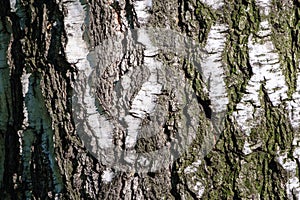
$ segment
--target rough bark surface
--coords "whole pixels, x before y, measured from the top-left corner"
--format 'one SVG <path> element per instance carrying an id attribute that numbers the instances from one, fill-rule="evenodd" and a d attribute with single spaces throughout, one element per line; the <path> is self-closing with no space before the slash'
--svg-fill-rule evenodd
<path id="1" fill-rule="evenodd" d="M 97 0 L 46 0 L 0 0 L 0 195 L 0 199 L 300 199 L 299 169 L 300 165 L 300 136 L 299 132 L 300 112 L 300 4 L 299 0 L 270 1 L 266 0 L 171 0 L 167 1 Z M 160 52 L 154 59 L 180 74 L 183 83 L 190 85 L 197 97 L 197 101 L 201 110 L 199 116 L 202 129 L 198 131 L 195 140 L 184 154 L 172 164 L 155 172 L 144 173 L 124 172 L 113 169 L 93 156 L 77 133 L 73 107 L 76 82 L 81 71 L 90 70 L 87 55 L 108 39 L 132 29 L 144 27 L 170 28 L 201 44 L 203 51 L 194 53 L 191 57 L 199 58 L 199 64 L 204 70 L 200 71 L 186 59 L 169 52 Z M 153 95 L 139 80 L 145 79 L 134 72 L 146 70 L 149 78 L 158 68 L 142 68 L 142 63 L 152 63 L 147 51 L 141 48 L 128 48 L 129 52 L 120 53 L 120 60 L 106 60 L 97 90 L 98 100 L 107 116 L 115 111 L 111 109 L 117 104 L 125 106 L 129 102 L 116 100 L 114 94 L 115 82 L 122 77 L 129 78 L 131 85 L 126 94 L 130 98 L 138 95 L 132 88 L 138 88 L 146 94 Z M 161 93 L 161 101 L 170 105 L 167 109 L 169 119 L 162 134 L 136 144 L 140 151 L 154 149 L 167 144 L 181 119 L 176 114 L 175 93 Z M 226 110 L 223 123 L 224 129 L 212 150 L 203 159 L 201 150 L 212 112 L 223 106 Z M 130 145 L 131 140 L 120 130 L 114 129 L 116 145 Z M 134 100 L 130 111 L 137 117 L 147 112 Z M 157 84 L 159 78 L 153 75 L 156 82 L 149 82 L 150 86 Z M 225 89 L 216 92 L 223 80 Z M 140 2 L 145 3 L 146 10 L 140 8 Z"/>

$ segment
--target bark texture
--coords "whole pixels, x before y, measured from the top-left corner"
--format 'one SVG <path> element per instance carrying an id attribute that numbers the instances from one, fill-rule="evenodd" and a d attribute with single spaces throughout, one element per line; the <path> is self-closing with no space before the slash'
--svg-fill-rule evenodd
<path id="1" fill-rule="evenodd" d="M 270 1 L 266 0 L 171 0 L 167 1 L 97 0 L 30 0 L 0 0 L 0 195 L 0 199 L 300 199 L 299 171 L 300 163 L 300 137 L 299 133 L 300 111 L 300 4 L 299 0 Z M 86 58 L 104 42 L 131 29 L 145 27 L 169 28 L 199 43 L 204 51 L 191 53 L 190 57 L 197 59 L 202 70 L 182 56 L 162 51 L 154 59 L 179 74 L 178 88 L 183 83 L 191 86 L 200 109 L 199 118 L 202 129 L 198 131 L 195 139 L 184 154 L 172 164 L 155 172 L 144 173 L 124 172 L 113 169 L 97 159 L 77 133 L 74 111 L 74 93 L 77 89 L 76 81 L 83 70 L 89 72 L 92 62 Z M 163 111 L 165 103 L 170 106 L 166 108 L 168 120 L 162 133 L 137 142 L 136 147 L 141 151 L 151 150 L 167 144 L 183 119 L 176 114 L 176 94 L 161 91 L 157 65 L 143 69 L 142 64 L 154 62 L 150 52 L 141 47 L 128 47 L 129 52 L 121 52 L 117 60 L 99 59 L 103 67 L 102 76 L 98 77 L 97 100 L 107 117 L 100 123 L 105 124 L 116 105 L 126 106 L 131 98 L 142 94 L 153 95 L 140 81 L 146 78 L 135 72 L 142 72 L 156 81 L 145 82 L 152 87 L 157 86 Z M 206 138 L 212 111 L 216 112 L 226 106 L 222 133 L 211 151 L 203 158 L 201 148 Z M 127 76 L 131 85 L 126 94 L 128 102 L 115 99 L 115 81 Z M 130 111 L 134 117 L 128 119 L 134 124 L 137 117 L 145 118 L 147 111 L 133 99 Z M 113 129 L 117 146 L 130 145 L 132 135 Z M 82 125 L 84 133 L 90 131 L 90 127 Z M 142 1 L 147 9 L 139 9 Z"/>

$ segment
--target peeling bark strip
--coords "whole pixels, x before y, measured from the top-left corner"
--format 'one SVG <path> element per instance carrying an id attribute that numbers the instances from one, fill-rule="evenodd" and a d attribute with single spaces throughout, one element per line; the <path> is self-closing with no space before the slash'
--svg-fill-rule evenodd
<path id="1" fill-rule="evenodd" d="M 259 0 L 228 1 L 216 0 L 172 0 L 166 1 L 146 0 L 142 1 L 121 0 L 117 1 L 107 0 L 70 1 L 60 0 L 1 0 L 0 7 L 0 199 L 207 199 L 299 199 L 299 161 L 300 83 L 299 60 L 300 38 L 299 1 L 287 0 L 281 1 Z M 100 147 L 103 158 L 114 158 L 102 149 L 117 147 L 141 153 L 152 152 L 175 141 L 165 152 L 171 154 L 172 150 L 180 148 L 187 134 L 179 134 L 181 129 L 187 128 L 191 117 L 193 124 L 200 124 L 198 131 L 186 152 L 169 167 L 147 173 L 119 172 L 106 165 L 103 160 L 99 161 L 88 151 L 90 147 Z M 211 122 L 226 110 L 225 120 L 220 123 L 224 129 L 214 148 L 207 154 L 203 150 L 206 144 L 212 142 L 210 127 Z M 76 133 L 76 118 L 88 118 L 90 123 L 82 123 L 80 131 L 93 134 L 84 139 L 91 145 L 83 143 Z M 77 116 L 72 110 L 75 102 L 81 105 Z M 74 93 L 79 91 L 81 98 L 74 98 Z M 96 135 L 98 127 L 104 133 Z M 199 42 L 203 49 L 194 48 Z M 147 165 L 140 155 L 141 164 Z M 191 44 L 191 48 L 186 48 L 186 43 Z M 197 98 L 190 98 L 193 92 Z"/>

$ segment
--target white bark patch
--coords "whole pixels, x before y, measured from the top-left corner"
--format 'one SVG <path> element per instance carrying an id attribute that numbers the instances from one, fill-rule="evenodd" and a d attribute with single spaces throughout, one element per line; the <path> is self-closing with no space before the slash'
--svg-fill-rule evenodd
<path id="1" fill-rule="evenodd" d="M 205 186 L 200 182 L 196 182 L 196 183 L 193 189 L 198 192 L 195 194 L 197 194 L 197 198 L 201 198 L 205 190 Z"/>
<path id="2" fill-rule="evenodd" d="M 87 125 L 82 125 L 82 129 L 92 129 L 96 130 L 99 126 L 99 117 L 95 114 L 97 113 L 97 109 L 95 105 L 95 99 L 90 93 L 90 88 L 88 83 L 85 79 L 91 74 L 92 70 L 87 59 L 88 52 L 88 48 L 83 38 L 83 32 L 82 28 L 86 15 L 86 13 L 83 8 L 79 1 L 71 2 L 67 1 L 63 4 L 67 10 L 67 14 L 64 20 L 64 24 L 65 24 L 68 41 L 66 47 L 66 54 L 67 60 L 71 63 L 76 63 L 76 66 L 79 70 L 84 72 L 82 76 L 77 77 L 78 81 L 84 81 L 86 85 L 86 89 L 82 91 L 83 93 L 81 97 L 85 97 L 81 99 L 78 99 L 79 103 L 83 105 L 83 107 L 87 109 L 88 116 L 86 116 L 90 123 Z M 110 143 L 107 143 L 107 137 L 103 136 L 100 140 L 101 145 L 105 146 Z M 104 127 L 106 127 L 104 123 Z"/>
<path id="3" fill-rule="evenodd" d="M 28 73 L 23 73 L 21 78 L 22 88 L 23 98 L 24 96 L 24 99 L 27 94 L 29 90 L 29 78 L 31 74 L 30 73 L 26 74 Z M 24 115 L 23 126 L 26 127 L 28 126 L 28 110 L 26 106 L 25 102 L 23 102 L 23 113 Z"/>
<path id="4" fill-rule="evenodd" d="M 16 10 L 16 1 L 18 0 L 10 0 L 10 6 L 11 12 L 15 12 Z"/>
<path id="5" fill-rule="evenodd" d="M 150 15 L 148 11 L 148 10 L 152 8 L 152 0 L 136 0 L 134 3 L 135 12 L 136 12 L 138 18 L 138 22 L 142 25 L 146 24 Z"/>
<path id="6" fill-rule="evenodd" d="M 201 2 L 209 6 L 210 6 L 214 9 L 221 9 L 224 4 L 224 1 L 222 0 L 201 0 Z"/>
<path id="7" fill-rule="evenodd" d="M 294 159 L 286 159 L 287 157 L 287 153 L 283 154 L 279 154 L 278 159 L 280 164 L 289 172 L 288 175 L 289 179 L 286 185 L 286 190 L 289 198 L 293 200 L 293 195 L 297 198 L 295 199 L 300 199 L 300 188 L 299 177 L 298 179 L 297 175 L 299 172 L 298 166 L 296 160 L 300 161 L 300 139 L 299 134 L 295 130 L 295 135 L 292 144 L 294 148 L 293 155 Z M 287 102 L 288 106 L 289 116 L 291 123 L 292 127 L 296 130 L 298 130 L 300 121 L 300 88 L 300 73 L 298 73 L 296 91 L 292 96 L 292 100 Z"/>
<path id="8" fill-rule="evenodd" d="M 22 142 L 23 145 L 22 152 L 24 163 L 23 175 L 26 180 L 31 180 L 30 169 L 32 151 L 32 143 L 34 140 L 36 133 L 42 134 L 42 143 L 43 153 L 47 155 L 49 161 L 53 176 L 52 175 L 55 189 L 55 196 L 58 196 L 62 189 L 63 185 L 58 167 L 57 166 L 53 146 L 49 146 L 48 144 L 52 144 L 53 137 L 52 122 L 46 107 L 40 103 L 45 101 L 38 85 L 36 88 L 32 82 L 37 81 L 30 77 L 30 74 L 23 74 L 21 81 L 23 85 L 23 96 L 25 96 L 25 101 L 24 112 L 25 117 L 24 126 L 28 128 L 23 133 L 24 136 Z M 65 25 L 68 36 L 73 37 L 73 40 L 70 40 L 66 48 L 69 63 L 74 63 L 79 62 L 78 66 L 81 67 L 89 63 L 85 60 L 81 59 L 86 57 L 87 51 L 80 39 L 82 38 L 79 32 L 81 32 L 81 24 L 77 21 L 84 18 L 84 14 L 77 11 L 81 6 L 79 2 L 68 2 L 67 5 L 68 14 L 65 19 L 66 21 Z M 17 9 L 17 14 L 24 18 L 22 7 Z M 31 198 L 31 194 L 28 190 L 26 194 L 28 198 Z M 44 116 L 42 121 L 40 116 Z M 21 29 L 23 26 L 21 20 Z M 84 48 L 86 51 L 82 51 Z"/>
<path id="9" fill-rule="evenodd" d="M 85 16 L 86 18 L 87 13 L 88 12 L 84 11 L 84 7 L 81 5 L 79 1 L 64 1 L 63 4 L 67 11 L 67 13 L 64 19 L 65 29 L 67 34 L 68 40 L 66 47 L 66 52 L 67 60 L 71 63 L 77 63 L 76 66 L 77 66 L 79 70 L 86 70 L 87 75 L 89 75 L 91 71 L 91 69 L 86 66 L 90 66 L 86 58 L 88 54 L 88 48 L 86 44 L 83 39 L 83 32 L 82 28 L 84 24 Z"/>
<path id="10" fill-rule="evenodd" d="M 253 152 L 253 150 L 255 150 L 262 146 L 262 141 L 257 141 L 256 143 L 252 144 L 250 140 L 250 142 L 248 142 L 247 138 L 244 144 L 243 151 L 243 152 L 246 156 L 247 155 Z"/>
<path id="11" fill-rule="evenodd" d="M 204 76 L 204 79 L 208 86 L 209 94 L 211 101 L 211 105 L 213 112 L 221 112 L 226 110 L 228 102 L 229 102 L 225 84 L 224 80 L 225 76 L 224 69 L 224 65 L 222 59 L 222 55 L 225 47 L 226 35 L 227 25 L 217 24 L 213 26 L 210 30 L 205 48 L 204 48 L 208 53 L 203 59 L 201 68 Z"/>
<path id="12" fill-rule="evenodd" d="M 120 121 L 125 121 L 127 125 L 127 134 L 125 142 L 126 148 L 131 148 L 135 146 L 138 134 L 142 120 L 148 115 L 153 112 L 156 104 L 155 102 L 157 99 L 157 94 L 161 94 L 162 85 L 158 83 L 158 71 L 162 63 L 157 62 L 154 58 L 144 57 L 144 63 L 145 67 L 149 70 L 150 74 L 147 81 L 143 84 L 140 90 L 135 97 L 132 102 L 131 107 L 129 111 L 129 115 L 124 115 L 125 113 L 119 117 Z M 152 5 L 152 0 L 144 0 L 142 1 L 135 1 L 134 6 L 138 19 L 139 23 L 142 25 L 146 23 L 150 15 L 147 11 Z M 142 30 L 138 30 L 138 41 L 142 43 L 145 47 L 145 56 L 150 56 L 154 54 L 156 49 L 153 45 L 148 34 L 145 30 L 141 29 Z M 130 86 L 130 77 L 124 75 L 121 80 L 125 88 Z M 113 127 L 110 127 L 110 130 L 105 132 L 108 132 L 111 137 L 112 135 Z M 105 118 L 100 121 L 107 121 Z M 111 146 L 113 144 L 110 142 Z"/>
<path id="13" fill-rule="evenodd" d="M 107 183 L 111 182 L 115 175 L 114 172 L 113 173 L 110 169 L 106 169 L 108 170 L 103 171 L 103 173 L 101 177 L 103 182 L 107 184 Z"/>
<path id="14" fill-rule="evenodd" d="M 144 52 L 145 55 L 144 60 L 144 65 L 149 71 L 150 75 L 147 80 L 142 86 L 140 90 L 133 100 L 130 111 L 129 112 L 131 115 L 124 116 L 128 126 L 128 130 L 126 140 L 126 147 L 131 148 L 136 144 L 136 141 L 139 130 L 139 127 L 142 121 L 147 115 L 151 115 L 154 110 L 156 105 L 157 95 L 161 94 L 162 86 L 158 81 L 159 79 L 159 75 L 162 65 L 163 64 L 155 60 L 155 58 L 148 57 L 146 56 L 151 56 L 156 53 L 155 51 L 156 47 L 152 43 L 147 33 L 144 29 L 138 30 L 138 41 L 142 43 L 146 48 Z"/>
<path id="15" fill-rule="evenodd" d="M 31 75 L 30 73 L 23 72 L 22 76 L 21 77 L 22 89 L 23 97 L 25 98 L 29 90 L 29 83 L 30 85 L 29 79 Z M 22 128 L 25 129 L 29 126 L 28 110 L 25 100 L 23 103 L 23 112 L 24 116 Z M 25 131 L 21 130 L 19 131 L 18 131 L 20 147 L 20 155 L 24 154 L 23 153 L 23 136 L 24 132 Z"/>
<path id="16" fill-rule="evenodd" d="M 196 176 L 198 175 L 191 176 L 193 175 L 189 175 L 189 178 L 187 178 L 187 185 L 190 190 L 195 194 L 196 194 L 197 198 L 197 199 L 201 199 L 202 195 L 203 196 L 205 189 L 205 185 L 202 183 L 205 183 L 205 180 L 201 180 Z"/>
<path id="17" fill-rule="evenodd" d="M 292 95 L 293 101 L 287 101 L 287 93 L 288 89 L 280 64 L 279 56 L 276 52 L 276 50 L 271 40 L 271 28 L 268 21 L 266 19 L 260 23 L 260 27 L 256 37 L 251 36 L 248 43 L 250 63 L 253 71 L 253 75 L 249 81 L 246 90 L 247 91 L 244 95 L 241 101 L 237 106 L 237 111 L 232 114 L 234 116 L 243 132 L 250 137 L 251 129 L 259 124 L 262 111 L 259 98 L 259 91 L 262 84 L 263 84 L 273 106 L 278 106 L 283 101 L 287 102 L 290 120 L 293 127 L 298 129 L 300 118 L 299 112 L 300 98 L 299 92 L 300 84 L 299 76 L 298 74 L 297 87 L 297 91 Z M 287 158 L 287 153 L 278 153 L 278 161 L 288 173 L 289 178 L 286 186 L 286 190 L 289 198 L 292 199 L 294 194 L 298 200 L 300 197 L 300 187 L 299 180 L 297 176 L 297 163 L 295 159 L 299 159 L 299 149 L 297 146 L 293 153 L 294 158 Z M 269 14 L 271 1 L 269 0 L 257 0 L 256 3 L 260 8 L 260 12 L 262 16 L 266 16 Z M 244 146 L 243 153 L 246 155 L 250 154 L 253 150 L 261 145 L 258 143 L 254 145 L 250 144 L 246 139 Z M 296 137 L 293 142 L 293 145 L 299 145 Z"/>
<path id="18" fill-rule="evenodd" d="M 182 123 L 178 123 L 178 130 L 183 138 L 179 146 L 186 147 L 193 139 L 193 134 L 197 128 L 199 118 L 195 117 L 201 112 L 198 105 L 194 94 L 178 67 L 174 69 L 166 67 L 154 57 L 159 49 L 155 41 L 166 40 L 170 43 L 174 42 L 185 47 L 188 40 L 181 35 L 165 30 L 156 37 L 155 31 L 142 29 L 134 30 L 128 32 L 129 37 L 114 40 L 108 39 L 87 55 L 88 51 L 82 38 L 83 32 L 80 28 L 84 22 L 85 14 L 77 14 L 85 11 L 77 4 L 69 2 L 65 4 L 67 8 L 80 10 L 74 15 L 70 11 L 64 20 L 68 35 L 67 54 L 68 61 L 76 62 L 79 71 L 75 85 L 76 96 L 74 96 L 73 107 L 76 111 L 75 121 L 77 133 L 82 132 L 90 137 L 92 142 L 88 144 L 94 154 L 102 158 L 102 162 L 108 164 L 115 163 L 115 154 L 122 154 L 122 159 L 134 166 L 136 162 L 142 169 L 147 168 L 152 171 L 156 171 L 157 167 L 161 167 L 163 162 L 170 162 L 165 159 L 161 160 L 157 159 L 158 154 L 163 155 L 171 153 L 168 149 L 171 145 L 167 143 L 158 153 L 154 151 L 149 155 L 137 153 L 134 149 L 138 137 L 162 132 L 163 128 L 162 124 L 168 113 L 163 105 L 157 104 L 158 96 L 162 93 L 162 89 L 171 93 L 172 89 L 177 90 L 173 100 L 170 94 L 167 101 L 173 102 L 174 112 L 176 112 L 176 107 L 185 106 L 177 112 L 182 112 Z M 228 101 L 223 73 L 222 54 L 225 44 L 227 26 L 217 25 L 212 28 L 206 47 L 208 52 L 207 61 L 203 62 L 206 80 L 211 87 L 210 94 L 213 112 L 219 113 L 226 110 Z M 132 55 L 125 59 L 133 60 L 135 68 L 123 69 L 122 58 L 129 55 L 123 52 L 125 46 L 119 45 L 120 41 L 126 42 L 126 50 L 144 47 L 143 66 L 136 66 L 138 61 Z M 149 16 L 147 9 L 148 1 L 136 1 L 134 5 L 138 20 L 144 26 Z M 102 84 L 98 88 L 100 92 L 100 97 L 94 95 L 98 85 L 90 85 L 100 80 Z M 178 52 L 180 52 L 194 48 L 193 44 L 176 52 L 181 56 L 187 56 Z M 123 138 L 123 132 L 125 136 L 125 150 L 119 149 L 124 142 L 118 138 Z M 179 41 L 171 41 L 168 34 L 172 37 L 181 37 Z M 95 98 L 99 100 L 103 107 L 97 108 Z M 117 163 L 126 168 L 118 170 L 127 170 L 125 163 Z M 137 38 L 130 36 L 136 30 Z M 138 47 L 132 47 L 134 42 L 138 42 Z M 120 63 L 121 72 L 117 68 Z M 197 51 L 201 52 L 199 44 Z M 181 134 L 190 134 L 185 137 Z M 149 126 L 149 131 L 144 128 Z M 150 159 L 155 164 L 150 164 Z M 83 52 L 81 56 L 78 52 Z"/>
<path id="19" fill-rule="evenodd" d="M 256 0 L 256 5 L 260 7 L 260 13 L 266 15 L 268 15 L 270 13 L 270 9 L 271 1 L 269 0 Z"/>
<path id="20" fill-rule="evenodd" d="M 181 125 L 177 128 L 185 134 L 189 133 L 181 143 L 182 146 L 188 145 L 191 141 L 196 128 L 198 119 L 190 116 L 201 112 L 197 104 L 195 96 L 192 95 L 190 86 L 185 81 L 181 73 L 173 69 L 164 68 L 161 63 L 150 56 L 156 54 L 156 47 L 151 42 L 150 36 L 153 32 L 141 29 L 137 31 L 137 41 L 140 49 L 143 44 L 145 55 L 143 65 L 132 68 L 128 68 L 126 73 L 117 78 L 113 74 L 118 72 L 116 64 L 123 56 L 122 51 L 122 38 L 110 41 L 110 38 L 88 55 L 88 58 L 92 66 L 94 66 L 94 71 L 89 78 L 81 70 L 77 78 L 78 82 L 75 87 L 76 95 L 73 102 L 74 109 L 77 132 L 82 132 L 90 136 L 93 142 L 89 145 L 92 152 L 99 156 L 102 162 L 109 165 L 116 162 L 115 152 L 120 152 L 125 151 L 112 144 L 113 137 L 118 136 L 118 130 L 123 130 L 125 134 L 125 145 L 126 151 L 123 159 L 129 164 L 124 164 L 120 159 L 120 167 L 114 164 L 111 166 L 120 170 L 127 170 L 129 166 L 123 166 L 138 162 L 142 169 L 149 167 L 149 170 L 156 171 L 158 167 L 164 166 L 163 162 L 169 163 L 169 160 L 158 160 L 157 156 L 169 153 L 167 145 L 158 152 L 152 152 L 148 155 L 142 155 L 131 149 L 136 143 L 138 136 L 144 137 L 139 133 L 148 134 L 158 134 L 162 129 L 162 124 L 166 119 L 167 111 L 157 109 L 157 102 L 158 96 L 162 91 L 162 86 L 169 92 L 172 88 L 176 89 L 176 97 L 178 97 L 179 105 L 189 106 L 194 106 L 190 109 L 186 108 L 185 114 L 182 118 L 183 123 L 190 125 L 186 127 Z M 101 76 L 103 81 L 107 81 L 110 73 L 113 78 L 112 81 L 117 82 L 111 92 L 110 103 L 106 105 L 109 114 L 99 112 L 95 106 L 94 98 L 99 98 L 105 101 L 104 97 L 98 97 L 95 93 L 95 89 Z M 142 122 L 149 115 L 153 117 L 149 126 L 149 130 L 142 130 Z M 129 32 L 127 40 L 129 46 L 134 41 Z M 109 97 L 110 93 L 105 88 L 101 91 Z M 94 81 L 95 86 L 88 86 Z M 99 87 L 106 87 L 104 84 Z M 186 102 L 191 102 L 187 105 Z"/>
<path id="21" fill-rule="evenodd" d="M 81 119 L 86 119 L 86 123 L 83 124 L 82 127 L 84 130 L 84 132 L 92 132 L 92 134 L 98 136 L 98 144 L 103 148 L 108 148 L 113 147 L 112 137 L 113 133 L 113 127 L 111 123 L 107 120 L 105 116 L 99 115 L 97 109 L 95 101 L 95 97 L 91 94 L 91 92 L 90 88 L 87 83 L 85 92 L 83 95 L 84 99 L 83 102 L 77 102 L 84 106 L 86 106 L 86 110 L 85 111 L 87 115 Z M 93 145 L 95 148 L 97 145 L 95 142 Z M 79 113 L 82 114 L 84 113 Z"/>
<path id="22" fill-rule="evenodd" d="M 250 147 L 250 143 L 246 140 L 244 144 L 243 151 L 244 154 L 247 155 L 251 153 L 252 153 L 252 149 Z"/>
<path id="23" fill-rule="evenodd" d="M 197 172 L 198 168 L 201 164 L 202 161 L 200 160 L 198 160 L 194 162 L 189 166 L 184 169 L 184 173 L 186 174 L 195 173 Z"/>
<path id="24" fill-rule="evenodd" d="M 68 12 L 64 20 L 64 22 L 66 29 L 68 40 L 66 47 L 66 54 L 68 62 L 72 63 L 76 63 L 76 66 L 80 72 L 76 78 L 76 82 L 83 84 L 77 84 L 78 88 L 75 88 L 77 95 L 76 99 L 78 106 L 83 109 L 76 113 L 76 117 L 80 119 L 85 119 L 85 121 L 78 125 L 81 130 L 86 133 L 90 133 L 98 137 L 97 141 L 100 146 L 104 148 L 108 148 L 113 147 L 112 137 L 113 133 L 113 127 L 106 117 L 98 114 L 95 99 L 88 78 L 91 74 L 96 63 L 92 62 L 98 62 L 99 60 L 90 60 L 90 63 L 87 58 L 89 51 L 86 43 L 83 39 L 83 32 L 82 28 L 84 24 L 87 13 L 82 6 L 79 1 L 74 2 L 66 1 L 64 5 L 68 11 Z M 105 59 L 103 59 L 99 61 L 103 63 L 103 67 L 107 63 Z M 97 142 L 96 144 L 94 140 L 92 146 L 97 147 Z M 93 66 L 89 66 L 91 62 Z"/>
<path id="25" fill-rule="evenodd" d="M 293 93 L 292 97 L 292 101 L 289 101 L 288 104 L 289 116 L 291 123 L 292 127 L 296 129 L 299 128 L 300 122 L 300 86 L 300 74 L 298 71 L 297 75 L 297 79 L 296 92 Z M 300 138 L 299 136 L 296 135 L 295 137 L 299 137 L 299 138 L 295 138 L 295 139 L 300 141 Z M 298 69 L 300 69 L 300 63 L 299 61 L 299 65 Z M 294 145 L 296 145 L 295 143 Z"/>
<path id="26" fill-rule="evenodd" d="M 293 195 L 297 198 L 295 199 L 300 199 L 300 186 L 299 179 L 297 176 L 298 171 L 299 171 L 297 163 L 295 160 L 287 157 L 287 153 L 282 153 L 278 152 L 277 155 L 277 160 L 288 173 L 288 181 L 286 184 L 286 189 L 287 195 L 289 199 L 294 199 L 293 196 Z M 300 149 L 298 146 L 294 151 L 293 155 L 299 162 L 300 154 Z"/>
<path id="27" fill-rule="evenodd" d="M 288 88 L 285 82 L 285 78 L 282 72 L 280 64 L 279 57 L 271 40 L 270 36 L 271 32 L 270 27 L 268 21 L 264 21 L 260 23 L 260 29 L 257 34 L 260 38 L 249 37 L 249 43 L 248 43 L 250 63 L 253 71 L 253 75 L 249 81 L 246 89 L 247 93 L 243 97 L 241 101 L 237 106 L 237 111 L 233 114 L 244 133 L 249 136 L 251 129 L 256 126 L 259 122 L 260 115 L 262 111 L 260 107 L 259 93 L 261 85 L 264 83 L 264 86 L 267 91 L 268 95 L 273 106 L 278 106 L 283 100 L 287 99 L 287 92 Z"/>

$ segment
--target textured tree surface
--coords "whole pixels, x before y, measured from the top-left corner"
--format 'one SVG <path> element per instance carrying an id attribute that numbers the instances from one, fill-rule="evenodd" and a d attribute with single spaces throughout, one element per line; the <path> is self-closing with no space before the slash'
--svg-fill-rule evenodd
<path id="1" fill-rule="evenodd" d="M 300 135 L 299 131 L 300 113 L 300 0 L 227 0 L 171 0 L 167 1 L 97 0 L 78 1 L 56 0 L 15 0 L 0 0 L 0 195 L 0 199 L 300 199 L 299 169 L 300 165 Z M 130 48 L 115 62 L 107 60 L 102 76 L 98 78 L 97 98 L 108 118 L 112 107 L 118 104 L 125 106 L 127 101 L 114 101 L 113 91 L 116 77 L 128 76 L 132 87 L 143 89 L 139 81 L 145 78 L 133 73 L 146 70 L 142 64 L 155 59 L 174 72 L 178 72 L 183 82 L 189 84 L 193 90 L 201 110 L 199 117 L 202 129 L 197 132 L 196 138 L 186 151 L 174 163 L 155 172 L 141 173 L 111 169 L 93 155 L 77 133 L 76 123 L 73 105 L 76 82 L 81 71 L 90 64 L 87 58 L 89 53 L 108 39 L 132 29 L 138 29 L 144 27 L 155 27 L 173 30 L 199 43 L 203 50 L 192 55 L 198 58 L 203 71 L 197 70 L 197 66 L 185 58 L 162 50 L 155 58 L 145 56 L 148 52 L 142 48 Z M 176 118 L 176 95 L 168 91 L 160 94 L 160 100 L 170 105 L 167 110 L 169 119 L 162 134 L 145 141 L 138 141 L 136 145 L 141 150 L 150 150 L 171 140 L 172 130 L 176 129 L 182 118 Z M 204 158 L 200 150 L 206 135 L 211 114 L 219 106 L 225 109 L 222 132 L 211 151 Z M 121 130 L 115 130 L 120 146 L 126 144 L 126 138 Z M 142 108 L 133 103 L 132 112 L 138 116 Z M 136 91 L 131 88 L 125 93 L 129 97 L 133 97 Z M 149 64 L 147 73 L 151 78 L 151 69 Z M 219 90 L 223 80 L 225 90 Z M 140 4 L 146 5 L 145 10 L 141 10 Z M 178 81 L 178 87 L 182 84 Z"/>

